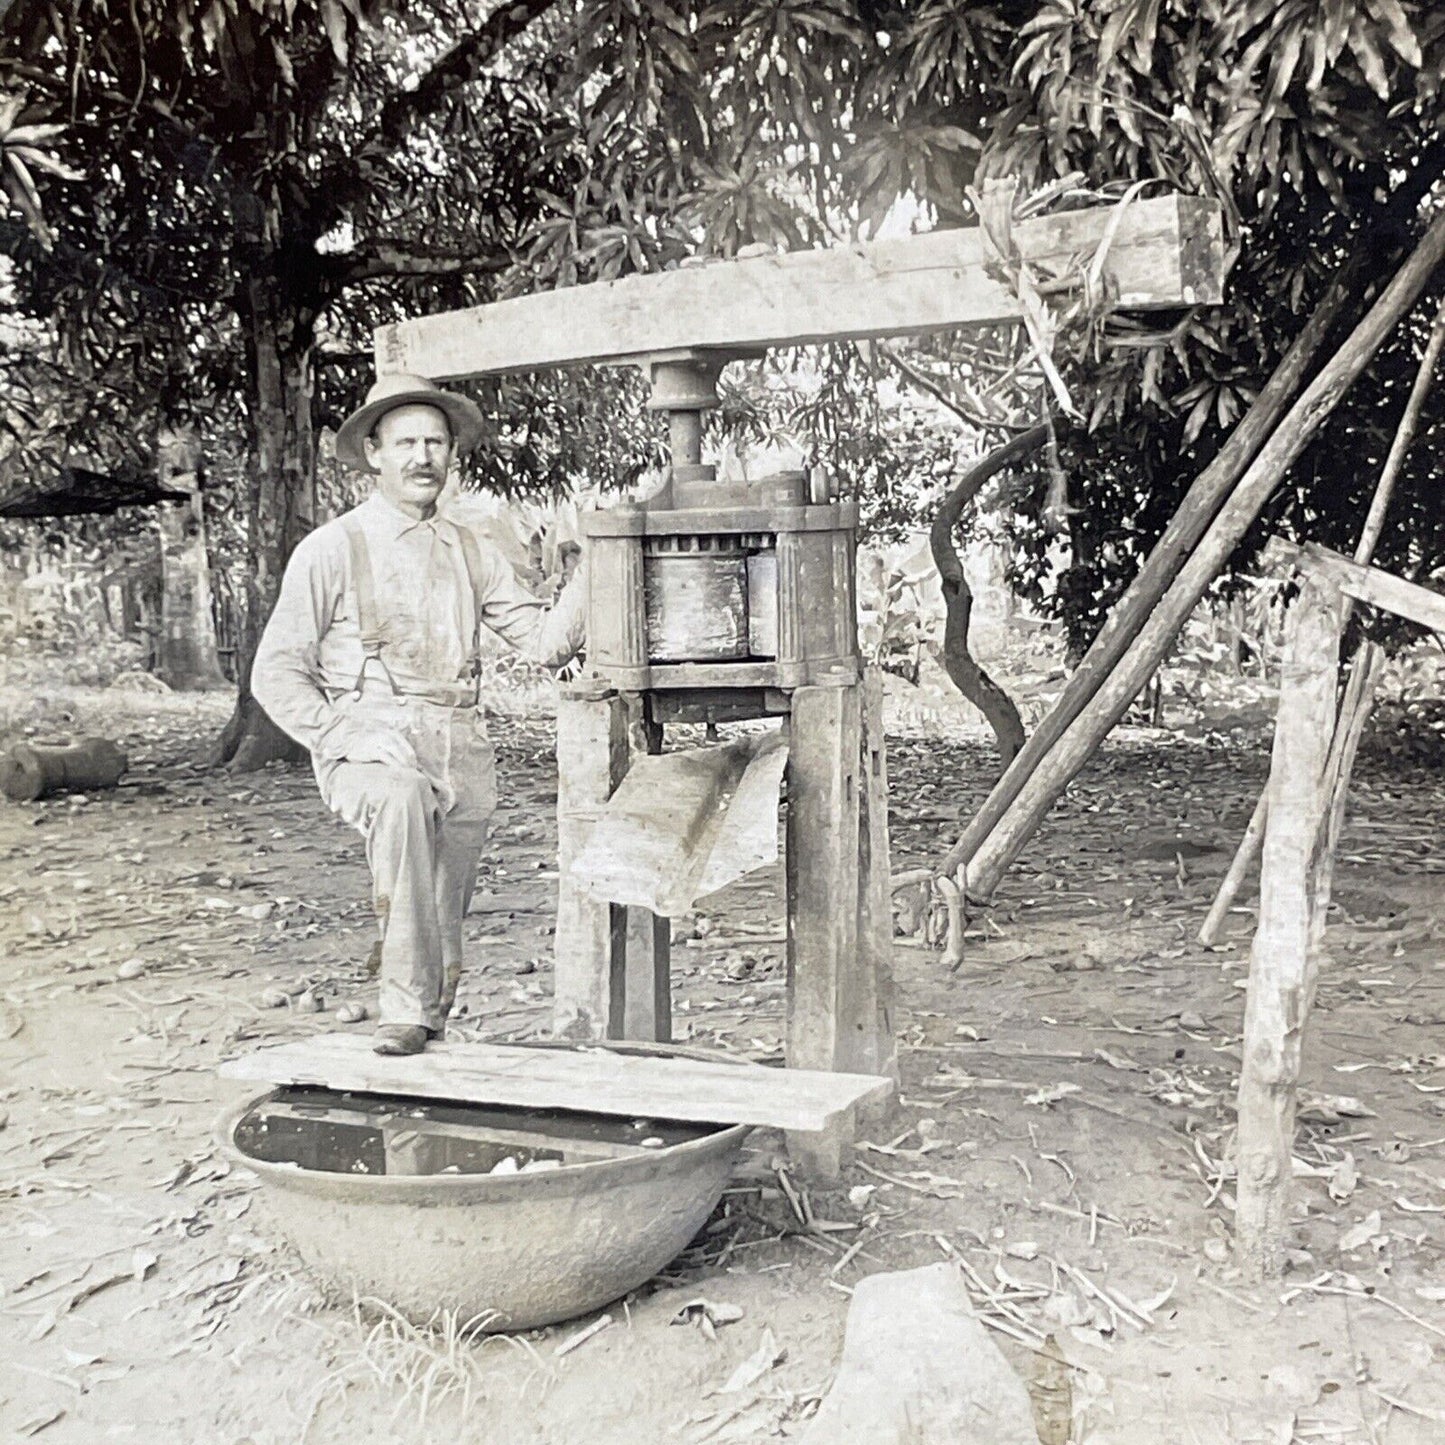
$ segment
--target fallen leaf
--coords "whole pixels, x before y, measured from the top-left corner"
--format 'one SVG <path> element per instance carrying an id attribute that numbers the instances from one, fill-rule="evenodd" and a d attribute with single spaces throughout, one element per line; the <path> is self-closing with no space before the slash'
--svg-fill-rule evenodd
<path id="1" fill-rule="evenodd" d="M 750 1388 L 770 1370 L 786 1359 L 786 1349 L 778 1346 L 770 1328 L 765 1326 L 757 1349 L 737 1366 L 720 1388 L 718 1393 L 738 1393 Z"/>
<path id="2" fill-rule="evenodd" d="M 1354 1194 L 1358 1181 L 1358 1173 L 1353 1153 L 1347 1150 L 1340 1161 L 1331 1171 L 1327 1186 L 1330 1197 L 1337 1202 L 1345 1202 Z"/>
<path id="3" fill-rule="evenodd" d="M 1152 1296 L 1142 1299 L 1138 1303 L 1139 1310 L 1146 1315 L 1151 1315 L 1160 1308 L 1172 1297 L 1176 1283 L 1175 1279 L 1171 1278 L 1168 1284 L 1163 1290 Z"/>
<path id="4" fill-rule="evenodd" d="M 1103 1047 L 1095 1049 L 1095 1055 L 1110 1067 L 1123 1071 L 1141 1071 L 1143 1066 L 1126 1057 L 1116 1054 Z"/>
<path id="5" fill-rule="evenodd" d="M 728 1303 L 715 1302 L 699 1297 L 688 1301 L 677 1310 L 670 1321 L 672 1325 L 695 1324 L 710 1338 L 715 1338 L 715 1327 L 735 1323 L 743 1318 L 744 1312 L 740 1306 Z"/>
<path id="6" fill-rule="evenodd" d="M 17 1435 L 31 1437 L 63 1418 L 66 1413 L 64 1407 L 44 1408 L 41 1413 L 30 1417 L 17 1427 Z"/>
<path id="7" fill-rule="evenodd" d="M 1381 1233 L 1381 1213 L 1377 1210 L 1373 1210 L 1363 1219 L 1342 1234 L 1339 1241 L 1339 1247 L 1342 1253 L 1348 1253 L 1361 1248 L 1368 1244 Z"/>
<path id="8" fill-rule="evenodd" d="M 1046 1106 L 1074 1094 L 1081 1092 L 1081 1086 L 1071 1082 L 1062 1082 L 1045 1088 L 1025 1096 L 1023 1102 L 1033 1105 Z"/>
<path id="9" fill-rule="evenodd" d="M 1334 1123 L 1346 1118 L 1373 1118 L 1378 1116 L 1356 1096 L 1326 1095 L 1302 1092 L 1297 1118 L 1305 1122 Z"/>

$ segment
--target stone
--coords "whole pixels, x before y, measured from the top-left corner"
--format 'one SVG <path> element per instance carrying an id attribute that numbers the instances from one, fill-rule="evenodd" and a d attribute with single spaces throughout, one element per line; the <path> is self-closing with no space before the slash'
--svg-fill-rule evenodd
<path id="1" fill-rule="evenodd" d="M 940 1263 L 908 1271 L 870 1275 L 856 1286 L 849 1311 L 842 1358 L 836 1379 L 797 1445 L 1040 1445 L 1027 1390 L 976 1316 L 957 1266 Z"/>

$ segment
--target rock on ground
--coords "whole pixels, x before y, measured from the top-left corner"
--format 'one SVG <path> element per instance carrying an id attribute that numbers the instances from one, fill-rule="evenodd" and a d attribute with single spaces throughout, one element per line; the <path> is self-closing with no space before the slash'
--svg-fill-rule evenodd
<path id="1" fill-rule="evenodd" d="M 912 1270 L 871 1275 L 856 1286 L 848 1315 L 842 1359 L 834 1383 L 798 1445 L 1039 1445 L 1026 1388 L 975 1316 L 959 1272 L 954 1265 L 939 1263 Z"/>

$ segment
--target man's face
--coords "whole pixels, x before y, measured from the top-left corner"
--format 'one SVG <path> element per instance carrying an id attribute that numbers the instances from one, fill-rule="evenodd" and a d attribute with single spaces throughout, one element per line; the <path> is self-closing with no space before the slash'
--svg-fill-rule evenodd
<path id="1" fill-rule="evenodd" d="M 448 419 L 440 409 L 424 404 L 403 405 L 385 414 L 364 444 L 367 457 L 378 473 L 377 488 L 386 499 L 404 511 L 417 516 L 429 516 L 445 484 L 454 446 Z"/>

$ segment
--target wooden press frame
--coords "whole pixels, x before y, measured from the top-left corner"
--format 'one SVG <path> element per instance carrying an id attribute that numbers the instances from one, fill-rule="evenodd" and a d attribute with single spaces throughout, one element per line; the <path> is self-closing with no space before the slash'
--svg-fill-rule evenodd
<path id="1" fill-rule="evenodd" d="M 1040 291 L 1065 292 L 1088 281 L 1117 306 L 1136 309 L 1215 303 L 1222 298 L 1224 255 L 1220 207 L 1199 198 L 1170 195 L 1120 205 L 1062 212 L 1018 222 L 1000 243 L 977 226 L 813 251 L 757 256 L 526 296 L 378 328 L 375 339 L 377 373 L 413 372 L 441 381 L 585 363 L 644 365 L 654 382 L 654 405 L 667 412 L 674 478 L 702 484 L 701 419 L 725 360 L 774 346 L 915 334 L 1018 319 L 1022 310 L 1009 274 L 1025 262 Z M 558 707 L 560 901 L 555 945 L 557 1026 L 571 1037 L 666 1039 L 670 1033 L 669 924 L 644 911 L 595 902 L 569 881 L 568 870 L 592 821 L 637 756 L 661 751 L 665 723 L 700 718 L 785 716 L 790 737 L 787 789 L 788 1063 L 827 1070 L 891 1073 L 896 1069 L 887 998 L 891 943 L 886 778 L 879 680 L 858 671 L 855 619 L 849 616 L 847 656 L 805 646 L 802 670 L 767 663 L 720 672 L 704 664 L 601 675 L 567 691 Z M 643 588 L 639 548 L 607 584 L 635 601 Z M 847 585 L 829 584 L 852 605 L 852 530 L 846 526 Z M 808 508 L 826 508 L 833 499 L 813 496 Z"/>

